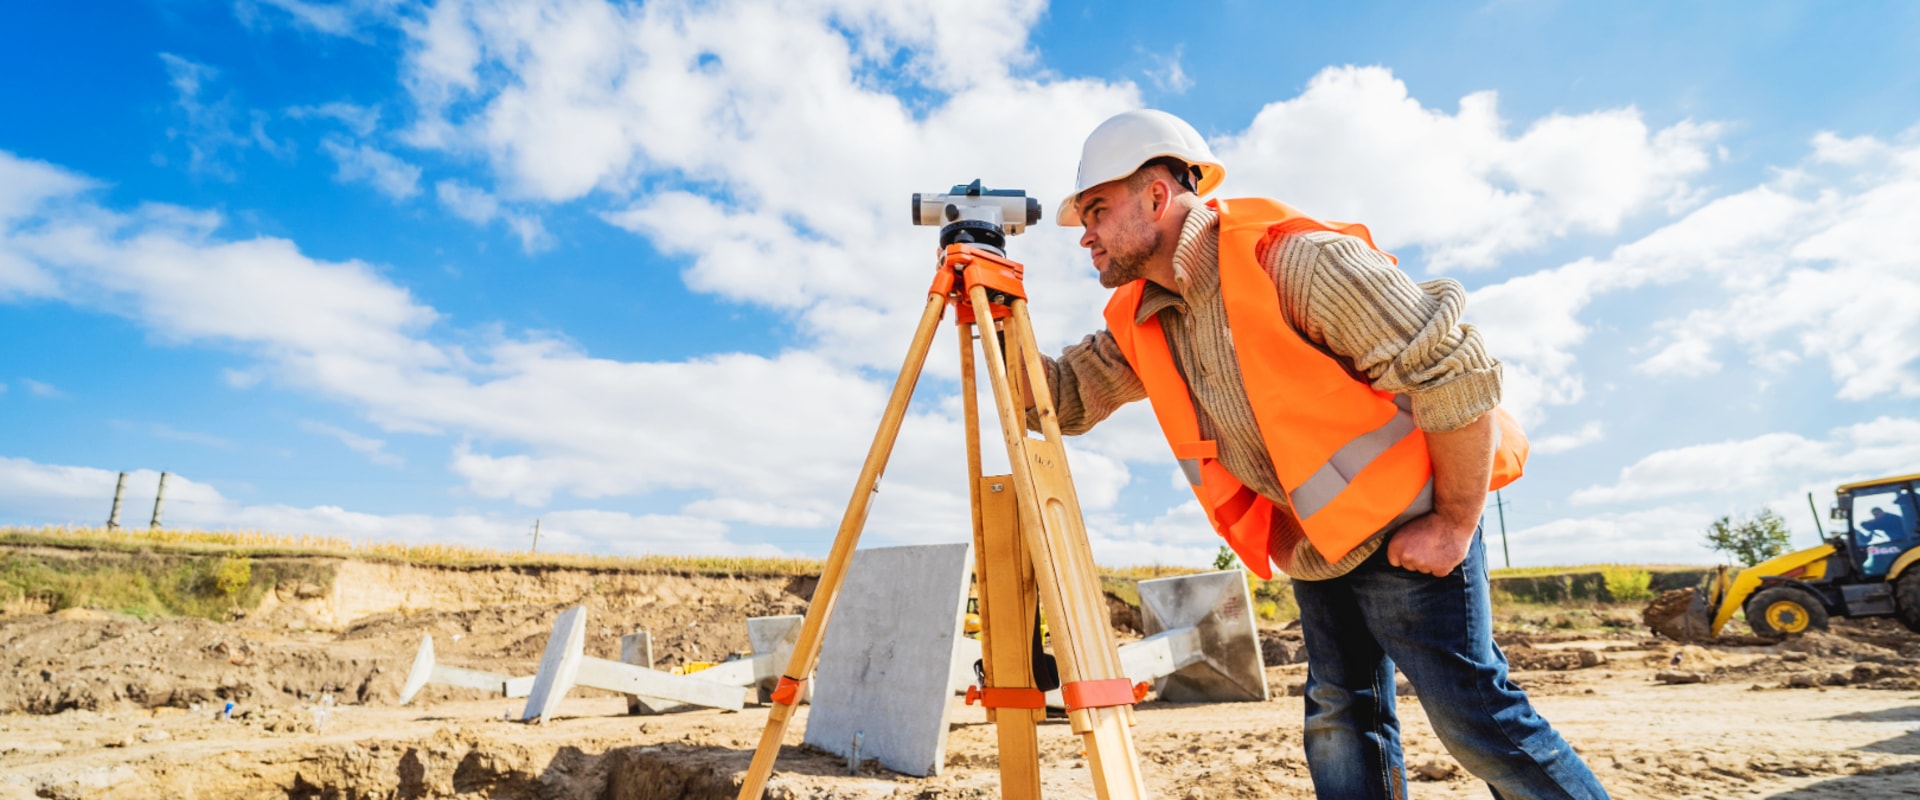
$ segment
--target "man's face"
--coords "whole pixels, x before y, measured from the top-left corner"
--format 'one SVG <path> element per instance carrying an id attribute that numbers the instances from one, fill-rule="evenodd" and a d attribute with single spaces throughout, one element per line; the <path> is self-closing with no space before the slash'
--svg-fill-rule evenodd
<path id="1" fill-rule="evenodd" d="M 1145 199 L 1129 190 L 1124 179 L 1097 186 L 1082 193 L 1078 201 L 1078 210 L 1085 229 L 1079 243 L 1088 250 L 1103 287 L 1116 288 L 1143 277 L 1149 258 L 1161 247 L 1163 235 L 1148 216 Z"/>

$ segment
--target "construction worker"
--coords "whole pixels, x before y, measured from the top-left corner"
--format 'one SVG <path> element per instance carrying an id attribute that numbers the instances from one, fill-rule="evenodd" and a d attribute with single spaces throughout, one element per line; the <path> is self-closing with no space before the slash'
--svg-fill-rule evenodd
<path id="1" fill-rule="evenodd" d="M 1407 793 L 1394 692 L 1396 664 L 1413 684 L 1439 737 L 1454 757 L 1504 798 L 1601 798 L 1607 795 L 1589 769 L 1507 678 L 1508 664 L 1492 640 L 1487 578 L 1478 521 L 1488 489 L 1519 476 L 1526 439 L 1498 406 L 1501 374 L 1475 329 L 1461 322 L 1465 291 L 1452 280 L 1413 283 L 1358 225 L 1322 223 L 1264 198 L 1202 201 L 1221 181 L 1225 170 L 1190 124 L 1163 112 L 1138 109 L 1108 119 L 1085 141 L 1074 192 L 1059 206 L 1059 223 L 1079 227 L 1103 286 L 1115 290 L 1106 310 L 1107 328 L 1043 361 L 1063 432 L 1082 434 L 1126 403 L 1147 398 L 1208 518 L 1249 569 L 1267 578 L 1275 565 L 1292 576 L 1308 653 L 1304 747 L 1317 794 L 1330 798 L 1402 798 Z"/>

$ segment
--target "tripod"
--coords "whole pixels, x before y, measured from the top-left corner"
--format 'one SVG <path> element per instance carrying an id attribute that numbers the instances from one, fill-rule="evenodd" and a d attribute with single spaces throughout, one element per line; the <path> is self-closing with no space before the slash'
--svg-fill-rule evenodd
<path id="1" fill-rule="evenodd" d="M 1037 725 L 1045 715 L 1048 662 L 1038 654 L 1037 603 L 1045 610 L 1071 729 L 1082 737 L 1097 798 L 1137 798 L 1146 796 L 1131 737 L 1132 705 L 1141 697 L 1123 674 L 1066 460 L 1062 438 L 1027 311 L 1022 266 L 997 253 L 994 244 L 949 243 L 945 246 L 918 327 L 811 601 L 792 658 L 774 693 L 768 721 L 737 798 L 759 800 L 805 683 L 817 664 L 825 628 L 939 322 L 949 304 L 955 307 L 960 336 L 960 361 L 982 645 L 981 685 L 968 691 L 968 703 L 981 702 L 997 730 L 1002 797 L 1024 800 L 1041 796 Z M 1013 474 L 982 476 L 974 339 L 980 341 Z M 1029 438 L 1021 405 L 1024 383 L 1029 383 L 1044 439 Z"/>

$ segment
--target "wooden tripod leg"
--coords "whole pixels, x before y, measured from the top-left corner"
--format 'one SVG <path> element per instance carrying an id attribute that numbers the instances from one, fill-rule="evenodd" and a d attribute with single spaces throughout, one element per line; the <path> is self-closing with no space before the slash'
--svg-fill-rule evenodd
<path id="1" fill-rule="evenodd" d="M 1010 391 L 1005 358 L 995 337 L 983 335 L 981 340 L 1013 472 L 1021 528 L 1029 550 L 1064 683 L 1124 679 L 1073 487 L 1057 425 L 1050 425 L 1048 440 L 1033 440 L 1026 435 L 1025 418 Z M 1097 798 L 1140 798 L 1147 794 L 1132 746 L 1129 705 L 1070 709 L 1069 718 L 1087 750 Z M 1051 416 L 1050 395 L 1034 349 L 1023 300 L 1015 299 L 1006 322 L 1009 343 L 1022 360 L 1044 420 Z M 968 295 L 978 319 L 991 319 L 986 289 L 974 285 Z"/>
<path id="2" fill-rule="evenodd" d="M 1030 652 L 1037 599 L 1031 563 L 1018 527 L 1018 511 L 1011 475 L 981 476 L 977 388 L 973 348 L 974 325 L 962 325 L 960 357 L 974 535 L 981 632 L 983 686 L 998 689 L 1035 689 Z M 1044 718 L 1045 708 L 987 708 L 987 717 L 995 725 L 1002 800 L 1037 800 L 1041 796 L 1037 724 Z"/>
<path id="3" fill-rule="evenodd" d="M 784 674 L 783 684 L 808 680 L 817 664 L 824 631 L 871 506 L 871 500 L 890 455 L 947 300 L 943 294 L 930 294 L 914 337 L 858 479 L 804 620 L 791 658 Z M 737 798 L 741 800 L 760 800 L 794 710 L 804 691 L 777 692 L 769 711 L 768 721 Z"/>

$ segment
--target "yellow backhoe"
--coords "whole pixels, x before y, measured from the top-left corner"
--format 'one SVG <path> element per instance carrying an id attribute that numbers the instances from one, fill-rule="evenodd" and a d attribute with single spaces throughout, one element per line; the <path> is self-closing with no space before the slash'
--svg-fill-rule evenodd
<path id="1" fill-rule="evenodd" d="M 1644 619 L 1655 631 L 1682 642 L 1717 637 L 1737 612 L 1744 611 L 1746 621 L 1756 634 L 1771 636 L 1801 633 L 1809 629 L 1824 629 L 1831 617 L 1894 616 L 1910 629 L 1920 632 L 1920 566 L 1913 566 L 1920 561 L 1920 503 L 1915 502 L 1920 474 L 1857 482 L 1838 487 L 1829 517 L 1844 524 L 1821 545 L 1770 559 L 1735 573 L 1725 566 L 1702 588 L 1675 590 L 1661 595 L 1644 611 Z"/>

